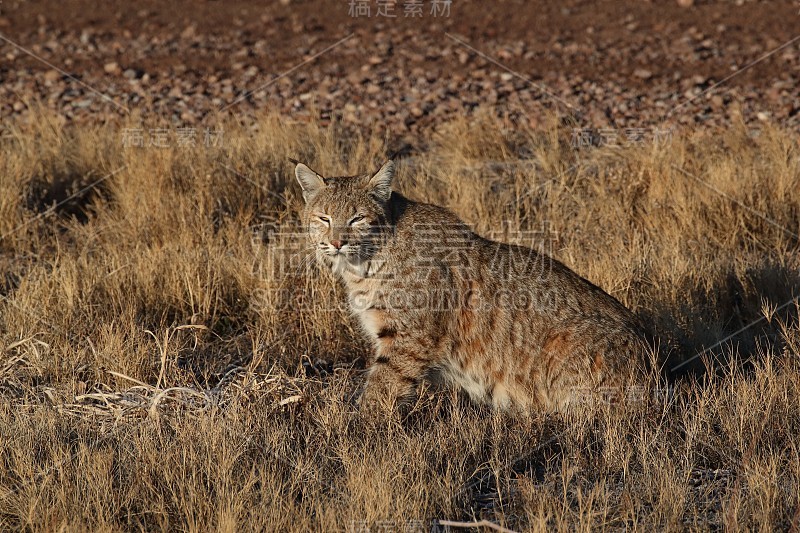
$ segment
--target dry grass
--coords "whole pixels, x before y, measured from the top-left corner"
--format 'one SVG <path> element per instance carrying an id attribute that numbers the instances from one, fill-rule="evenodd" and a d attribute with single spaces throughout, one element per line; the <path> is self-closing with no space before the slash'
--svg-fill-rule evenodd
<path id="1" fill-rule="evenodd" d="M 800 333 L 797 298 L 800 294 L 800 150 L 792 135 L 771 128 L 754 135 L 739 127 L 714 135 L 675 136 L 669 144 L 574 150 L 570 146 L 571 128 L 554 123 L 544 131 L 504 131 L 488 117 L 445 125 L 424 153 L 400 160 L 399 188 L 414 198 L 447 205 L 484 234 L 531 239 L 646 317 L 665 341 L 669 369 L 710 347 L 662 383 L 674 391 L 645 394 L 642 400 L 614 408 L 599 406 L 571 416 L 515 416 L 484 411 L 447 392 L 424 393 L 408 418 L 378 427 L 365 424 L 350 405 L 367 349 L 350 322 L 334 282 L 307 262 L 293 233 L 298 199 L 287 156 L 302 159 L 321 171 L 339 174 L 375 168 L 388 151 L 383 140 L 266 116 L 253 128 L 225 122 L 220 146 L 177 147 L 122 147 L 122 124 L 71 130 L 45 112 L 35 124 L 9 125 L 0 160 L 0 530 L 337 530 L 430 527 L 432 519 L 488 520 L 514 530 L 663 529 L 785 529 L 800 526 Z"/>

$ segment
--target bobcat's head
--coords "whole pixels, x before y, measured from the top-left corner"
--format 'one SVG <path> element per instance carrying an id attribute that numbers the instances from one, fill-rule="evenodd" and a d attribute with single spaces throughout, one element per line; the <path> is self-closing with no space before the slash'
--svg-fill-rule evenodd
<path id="1" fill-rule="evenodd" d="M 388 160 L 375 175 L 325 178 L 302 163 L 297 163 L 295 173 L 303 192 L 303 197 L 306 203 L 302 216 L 311 243 L 319 256 L 335 267 L 343 263 L 349 265 L 359 265 L 367 261 L 374 255 L 383 227 L 387 222 L 388 204 L 392 195 L 391 184 L 395 169 L 393 161 Z"/>

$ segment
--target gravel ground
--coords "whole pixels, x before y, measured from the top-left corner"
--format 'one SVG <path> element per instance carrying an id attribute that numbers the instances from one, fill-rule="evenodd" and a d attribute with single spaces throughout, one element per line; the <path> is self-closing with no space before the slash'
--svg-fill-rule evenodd
<path id="1" fill-rule="evenodd" d="M 80 0 L 29 2 L 7 0 L 0 5 L 0 115 L 5 125 L 11 116 L 24 116 L 37 99 L 70 121 L 100 120 L 130 114 L 168 127 L 201 126 L 224 114 L 246 117 L 260 110 L 274 110 L 293 120 L 339 119 L 358 128 L 386 130 L 415 144 L 441 122 L 488 106 L 512 126 L 521 122 L 535 126 L 553 112 L 572 119 L 575 128 L 605 132 L 607 141 L 652 135 L 677 127 L 716 127 L 742 119 L 754 127 L 764 120 L 800 131 L 800 33 L 800 5 L 795 2 L 621 2 L 617 1 L 548 3 L 502 1 L 490 4 L 454 0 L 448 7 L 445 1 L 396 2 L 393 13 L 379 12 L 382 2 L 306 1 L 255 2 L 199 0 L 167 2 L 108 3 L 107 9 Z"/>

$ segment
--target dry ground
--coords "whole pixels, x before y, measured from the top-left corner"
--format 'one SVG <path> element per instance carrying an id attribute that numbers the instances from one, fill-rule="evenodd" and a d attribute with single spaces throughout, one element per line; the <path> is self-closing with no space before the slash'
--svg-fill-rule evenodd
<path id="1" fill-rule="evenodd" d="M 159 117 L 162 125 L 205 125 L 207 116 L 223 108 L 243 117 L 267 110 L 296 118 L 342 121 L 358 128 L 382 129 L 417 147 L 425 144 L 431 128 L 455 117 L 471 114 L 481 104 L 512 123 L 538 123 L 555 111 L 575 116 L 581 127 L 606 128 L 700 127 L 732 123 L 740 117 L 755 125 L 765 119 L 800 132 L 800 35 L 800 6 L 796 0 L 703 0 L 687 1 L 573 0 L 491 0 L 455 0 L 446 16 L 431 14 L 435 0 L 418 0 L 419 16 L 405 16 L 407 1 L 380 3 L 397 5 L 391 16 L 380 15 L 376 0 L 162 0 L 108 1 L 98 10 L 96 0 L 3 0 L 0 4 L 0 119 L 27 116 L 37 100 L 71 120 L 94 123 L 108 116 L 122 116 L 134 111 Z M 368 15 L 351 16 L 351 4 L 372 5 Z"/>
<path id="2" fill-rule="evenodd" d="M 0 154 L 0 530 L 272 530 L 276 531 L 431 530 L 437 519 L 468 520 L 482 517 L 516 530 L 790 529 L 800 527 L 800 333 L 797 298 L 800 293 L 800 149 L 791 134 L 769 126 L 756 132 L 740 127 L 621 147 L 572 148 L 569 126 L 553 122 L 534 131 L 504 132 L 488 114 L 440 126 L 428 152 L 399 160 L 399 188 L 411 197 L 447 205 L 483 233 L 532 240 L 644 316 L 664 339 L 666 371 L 657 388 L 622 406 L 589 408 L 580 414 L 511 416 L 484 411 L 445 391 L 425 392 L 407 419 L 378 426 L 365 424 L 351 405 L 367 350 L 341 306 L 337 285 L 305 260 L 294 232 L 298 196 L 286 157 L 302 159 L 325 173 L 371 170 L 387 155 L 384 140 L 263 115 L 254 130 L 223 122 L 224 137 L 208 146 L 123 147 L 122 124 L 68 128 L 44 111 L 35 124 L 11 124 Z"/>

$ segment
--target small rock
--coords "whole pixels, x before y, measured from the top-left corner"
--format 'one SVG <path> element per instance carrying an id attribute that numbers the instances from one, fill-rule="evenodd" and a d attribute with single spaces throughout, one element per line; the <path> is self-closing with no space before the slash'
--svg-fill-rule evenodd
<path id="1" fill-rule="evenodd" d="M 647 69 L 642 68 L 638 68 L 634 70 L 634 76 L 638 78 L 646 80 L 651 78 L 653 75 L 651 71 Z"/>
<path id="2" fill-rule="evenodd" d="M 190 39 L 196 35 L 196 25 L 192 24 L 188 26 L 181 32 L 180 37 L 184 39 Z"/>
<path id="3" fill-rule="evenodd" d="M 104 71 L 109 74 L 116 74 L 120 72 L 120 67 L 117 62 L 109 62 L 104 65 Z"/>
<path id="4" fill-rule="evenodd" d="M 54 69 L 52 69 L 45 72 L 44 76 L 43 76 L 45 80 L 49 82 L 53 82 L 58 80 L 61 78 L 62 74 L 58 71 Z"/>

